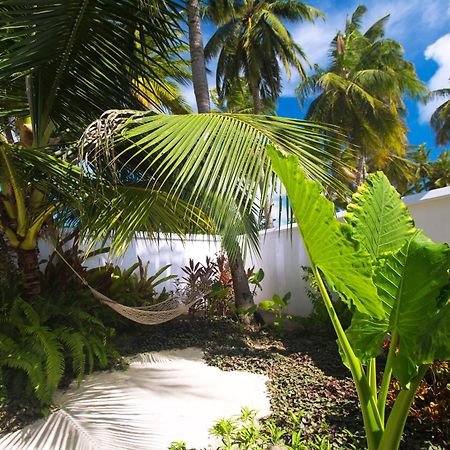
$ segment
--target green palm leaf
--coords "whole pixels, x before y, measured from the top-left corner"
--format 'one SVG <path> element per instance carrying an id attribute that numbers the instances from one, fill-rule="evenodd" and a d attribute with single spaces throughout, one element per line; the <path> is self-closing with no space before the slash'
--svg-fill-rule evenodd
<path id="1" fill-rule="evenodd" d="M 340 146 L 339 140 L 330 136 L 336 136 L 336 130 L 319 124 L 292 119 L 272 117 L 229 114 L 173 115 L 135 114 L 127 121 L 127 115 L 121 116 L 114 112 L 87 130 L 84 152 L 80 157 L 89 163 L 94 171 L 106 177 L 105 173 L 118 167 L 125 168 L 143 180 L 148 180 L 149 186 L 158 190 L 164 189 L 173 198 L 181 198 L 207 212 L 219 229 L 229 221 L 230 205 L 235 205 L 236 211 L 246 211 L 257 198 L 262 174 L 267 180 L 271 175 L 271 169 L 266 150 L 268 143 L 295 155 L 308 176 L 322 181 L 325 185 L 342 192 L 342 185 L 329 174 L 330 164 L 342 165 L 332 153 L 337 153 Z M 110 116 L 112 121 L 125 122 L 119 129 L 120 134 L 112 140 L 103 130 L 111 129 Z"/>
<path id="2" fill-rule="evenodd" d="M 109 2 L 98 0 L 68 0 L 62 1 L 44 0 L 34 3 L 27 0 L 4 0 L 0 7 L 0 79 L 5 87 L 13 80 L 21 79 L 23 91 L 27 83 L 35 142 L 38 146 L 46 143 L 45 139 L 54 124 L 62 131 L 83 128 L 97 116 L 107 109 L 125 107 L 140 108 L 137 94 L 152 103 L 152 98 L 148 94 L 149 87 L 159 82 L 163 88 L 160 66 L 152 64 L 148 56 L 152 54 L 167 59 L 171 48 L 178 45 L 180 31 L 175 3 L 154 1 L 124 0 Z"/>

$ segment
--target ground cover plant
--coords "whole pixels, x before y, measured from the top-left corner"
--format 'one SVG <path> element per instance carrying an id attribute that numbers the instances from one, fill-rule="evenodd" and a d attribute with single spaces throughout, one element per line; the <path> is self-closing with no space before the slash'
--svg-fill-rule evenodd
<path id="1" fill-rule="evenodd" d="M 282 328 L 246 329 L 236 322 L 226 318 L 202 319 L 178 320 L 155 327 L 137 326 L 136 332 L 120 338 L 118 345 L 122 354 L 134 354 L 139 352 L 198 347 L 204 350 L 207 363 L 225 370 L 245 370 L 269 376 L 268 388 L 272 414 L 266 419 L 290 435 L 301 430 L 302 444 L 309 441 L 319 443 L 324 437 L 333 449 L 347 450 L 352 448 L 365 449 L 365 444 L 362 417 L 358 409 L 358 401 L 349 370 L 342 365 L 334 337 L 311 324 L 304 323 L 295 330 L 287 331 Z M 445 449 L 450 443 L 444 429 L 449 416 L 412 415 L 407 422 L 401 448 L 407 450 Z M 425 403 L 418 397 L 412 408 L 423 411 Z M 292 414 L 297 417 L 301 415 L 300 425 L 295 424 Z M 262 424 L 263 434 L 268 433 L 263 419 Z"/>
<path id="2" fill-rule="evenodd" d="M 321 195 L 322 188 L 319 183 L 307 179 L 298 162 L 273 150 L 270 153 L 274 170 L 286 189 L 311 263 L 311 267 L 338 339 L 342 360 L 351 372 L 358 395 L 369 450 L 375 449 L 394 450 L 398 448 L 408 413 L 418 387 L 433 360 L 450 358 L 450 305 L 448 301 L 449 287 L 448 272 L 450 254 L 448 244 L 435 244 L 416 228 L 399 195 L 381 172 L 371 175 L 353 197 L 352 203 L 347 208 L 346 224 L 340 224 L 335 216 L 333 204 Z M 351 325 L 345 332 L 334 308 L 326 284 L 344 300 L 353 314 Z M 391 342 L 381 382 L 378 386 L 376 359 L 380 354 L 387 336 Z M 386 401 L 392 376 L 400 383 L 401 389 L 386 420 Z"/>

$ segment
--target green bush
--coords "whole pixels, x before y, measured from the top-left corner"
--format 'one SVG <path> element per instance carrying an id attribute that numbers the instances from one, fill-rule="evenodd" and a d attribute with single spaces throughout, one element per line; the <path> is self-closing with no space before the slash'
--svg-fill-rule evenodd
<path id="1" fill-rule="evenodd" d="M 0 388 L 6 397 L 23 399 L 28 398 L 37 400 L 43 408 L 50 403 L 54 392 L 60 384 L 64 377 L 68 379 L 75 377 L 80 381 L 84 374 L 97 368 L 105 368 L 118 354 L 108 343 L 108 331 L 102 322 L 76 304 L 66 301 L 67 297 L 56 295 L 51 298 L 40 297 L 26 302 L 21 296 L 16 283 L 5 283 L 1 288 L 0 321 L 1 325 L 0 340 Z"/>

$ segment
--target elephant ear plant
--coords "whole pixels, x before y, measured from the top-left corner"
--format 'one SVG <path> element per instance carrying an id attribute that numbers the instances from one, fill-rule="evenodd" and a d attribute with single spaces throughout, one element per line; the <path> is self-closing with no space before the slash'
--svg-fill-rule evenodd
<path id="1" fill-rule="evenodd" d="M 285 187 L 324 302 L 336 333 L 343 362 L 350 369 L 359 398 L 369 450 L 394 450 L 399 448 L 405 423 L 418 386 L 429 366 L 436 359 L 450 359 L 450 305 L 448 300 L 449 286 L 448 271 L 450 254 L 448 245 L 435 243 L 425 236 L 422 230 L 416 229 L 406 207 L 384 174 L 380 172 L 370 175 L 354 196 L 345 216 L 345 223 L 340 223 L 335 216 L 334 205 L 322 195 L 322 188 L 320 184 L 307 178 L 295 157 L 285 157 L 273 149 L 269 149 L 273 169 Z M 339 295 L 353 313 L 350 327 L 344 331 L 327 292 L 326 284 Z M 400 382 L 402 388 L 386 421 L 385 414 L 387 394 L 392 375 Z M 382 379 L 377 383 L 376 357 L 381 354 L 386 337 L 391 339 Z"/>

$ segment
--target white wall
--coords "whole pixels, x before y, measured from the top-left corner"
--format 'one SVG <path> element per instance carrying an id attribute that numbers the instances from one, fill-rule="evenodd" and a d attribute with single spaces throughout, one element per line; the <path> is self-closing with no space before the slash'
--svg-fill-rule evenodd
<path id="1" fill-rule="evenodd" d="M 189 264 L 189 258 L 204 263 L 207 256 L 214 257 L 220 250 L 220 239 L 212 237 L 210 238 L 200 235 L 192 235 L 183 240 L 177 237 L 173 237 L 171 241 L 161 241 L 157 244 L 141 237 L 135 238 L 124 254 L 119 258 L 109 258 L 104 254 L 99 255 L 88 259 L 84 264 L 87 268 L 92 268 L 101 266 L 109 262 L 119 265 L 123 268 L 128 268 L 137 262 L 138 255 L 145 265 L 149 261 L 149 275 L 151 275 L 167 264 L 172 264 L 165 272 L 165 276 L 170 275 L 184 276 L 181 268 Z M 53 252 L 53 248 L 51 244 L 47 242 L 41 241 L 39 246 L 41 259 L 47 259 L 48 255 Z M 158 290 L 162 290 L 163 286 L 169 291 L 174 289 L 173 283 L 169 281 L 158 286 Z"/>
<path id="2" fill-rule="evenodd" d="M 246 267 L 254 266 L 257 271 L 261 266 L 266 274 L 262 284 L 263 290 L 257 293 L 256 301 L 271 298 L 276 293 L 283 295 L 290 290 L 292 296 L 290 302 L 289 313 L 299 315 L 308 315 L 311 311 L 311 305 L 305 291 L 305 283 L 302 281 L 300 267 L 308 264 L 305 250 L 295 224 L 291 230 L 289 226 L 261 232 L 260 236 L 261 258 L 247 256 Z M 158 245 L 141 238 L 135 239 L 121 259 L 112 261 L 126 269 L 137 261 L 137 255 L 145 262 L 150 261 L 150 274 L 167 264 L 173 264 L 166 273 L 182 276 L 182 267 L 188 264 L 189 258 L 205 263 L 206 256 L 214 257 L 220 251 L 220 239 L 208 239 L 203 236 L 192 236 L 183 242 L 178 238 L 173 238 L 170 243 L 163 241 Z M 418 227 L 423 228 L 428 236 L 437 242 L 450 242 L 450 187 L 449 187 L 407 197 L 404 199 Z M 108 260 L 102 255 L 91 259 L 86 262 L 87 267 L 95 267 L 104 264 Z M 50 251 L 50 246 L 44 242 L 40 242 L 41 258 L 46 258 Z M 170 282 L 164 285 L 169 290 L 174 289 Z"/>

